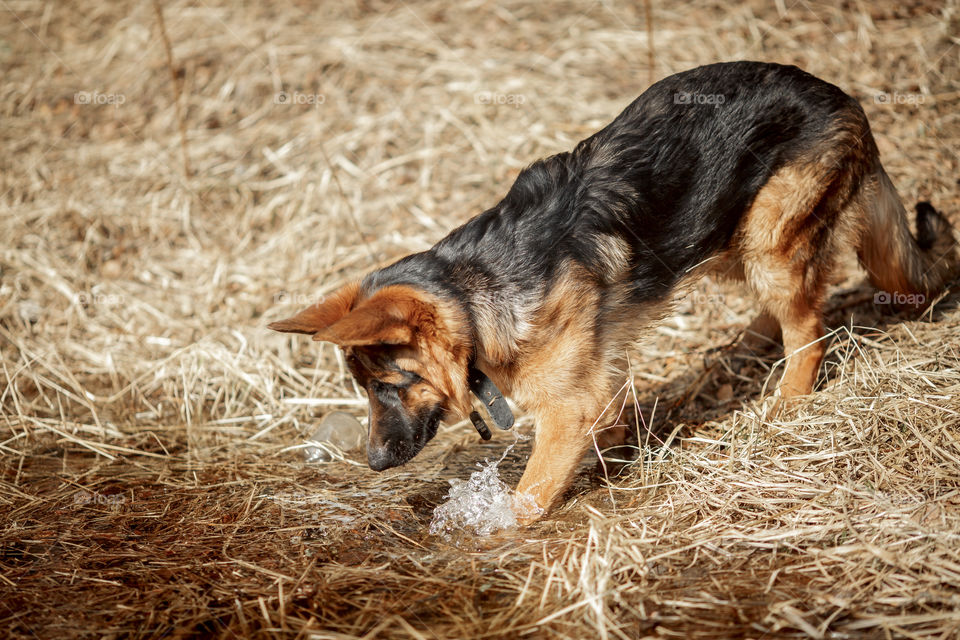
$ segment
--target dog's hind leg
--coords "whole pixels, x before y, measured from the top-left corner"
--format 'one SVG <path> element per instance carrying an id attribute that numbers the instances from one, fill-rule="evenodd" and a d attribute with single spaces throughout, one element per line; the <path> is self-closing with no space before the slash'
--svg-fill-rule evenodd
<path id="1" fill-rule="evenodd" d="M 825 345 L 821 339 L 824 335 L 821 317 L 821 310 L 816 300 L 799 299 L 781 312 L 784 340 L 784 352 L 787 357 L 786 368 L 777 389 L 782 397 L 787 398 L 811 393 L 825 352 Z"/>
<path id="2" fill-rule="evenodd" d="M 825 277 L 815 260 L 803 260 L 798 266 L 794 255 L 785 255 L 777 250 L 760 256 L 755 256 L 747 269 L 753 276 L 747 279 L 766 312 L 782 329 L 786 367 L 777 389 L 778 394 L 784 397 L 811 394 L 825 350 L 823 340 L 822 310 L 825 294 Z"/>
<path id="3" fill-rule="evenodd" d="M 756 295 L 768 317 L 761 319 L 761 334 L 779 324 L 782 330 L 786 368 L 777 389 L 782 398 L 811 394 L 825 351 L 822 316 L 827 287 L 839 251 L 852 243 L 859 214 L 853 197 L 863 171 L 863 162 L 854 153 L 843 162 L 834 162 L 827 153 L 825 157 L 786 167 L 774 175 L 758 193 L 741 229 L 739 250 L 747 283 Z"/>

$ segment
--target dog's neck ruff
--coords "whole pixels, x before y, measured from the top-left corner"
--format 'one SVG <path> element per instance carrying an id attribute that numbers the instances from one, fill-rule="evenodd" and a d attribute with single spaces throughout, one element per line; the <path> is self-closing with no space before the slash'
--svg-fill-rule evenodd
<path id="1" fill-rule="evenodd" d="M 510 429 L 514 423 L 514 417 L 503 394 L 488 376 L 471 364 L 468 369 L 468 380 L 470 389 L 483 405 L 495 423 L 498 428 L 505 430 Z M 491 433 L 485 422 L 478 412 L 474 411 L 470 413 L 470 419 L 481 436 L 485 440 L 490 439 Z"/>

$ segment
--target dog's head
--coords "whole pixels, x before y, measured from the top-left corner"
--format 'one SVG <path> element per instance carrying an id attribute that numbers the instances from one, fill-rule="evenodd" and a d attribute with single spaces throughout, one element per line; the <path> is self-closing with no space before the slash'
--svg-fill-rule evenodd
<path id="1" fill-rule="evenodd" d="M 415 456 L 436 433 L 440 421 L 465 416 L 471 409 L 467 382 L 470 342 L 463 313 L 454 305 L 408 285 L 390 285 L 365 296 L 359 284 L 353 283 L 288 319 L 270 324 L 269 328 L 277 331 L 312 334 L 314 340 L 329 341 L 342 347 L 350 371 L 367 393 L 370 407 L 367 451 L 370 468 L 379 471 L 403 464 Z"/>

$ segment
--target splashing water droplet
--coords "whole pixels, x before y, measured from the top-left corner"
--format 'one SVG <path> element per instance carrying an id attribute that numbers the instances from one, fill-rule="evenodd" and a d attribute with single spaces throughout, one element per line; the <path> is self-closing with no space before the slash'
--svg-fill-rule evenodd
<path id="1" fill-rule="evenodd" d="M 479 471 L 472 472 L 469 480 L 450 479 L 451 488 L 446 497 L 446 501 L 435 509 L 429 532 L 433 535 L 438 535 L 449 541 L 459 533 L 471 533 L 481 536 L 486 536 L 499 531 L 517 526 L 517 516 L 514 505 L 516 499 L 525 511 L 540 511 L 530 496 L 517 496 L 499 477 L 498 466 L 515 446 L 516 442 L 508 447 L 497 462 L 478 463 Z"/>

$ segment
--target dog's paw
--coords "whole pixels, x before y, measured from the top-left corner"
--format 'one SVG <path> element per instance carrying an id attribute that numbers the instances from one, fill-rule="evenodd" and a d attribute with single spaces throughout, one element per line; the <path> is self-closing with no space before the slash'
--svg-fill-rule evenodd
<path id="1" fill-rule="evenodd" d="M 606 476 L 615 476 L 637 459 L 640 449 L 640 429 L 635 407 L 631 405 L 624 410 L 617 423 L 598 430 L 595 435 L 595 449 L 599 455 L 597 464 L 598 474 Z"/>
<path id="2" fill-rule="evenodd" d="M 759 404 L 759 409 L 760 417 L 765 420 L 775 420 L 780 417 L 791 408 L 795 407 L 800 404 L 808 398 L 807 396 L 783 393 L 783 389 L 779 388 L 773 393 L 763 398 Z"/>
<path id="3" fill-rule="evenodd" d="M 765 420 L 775 420 L 780 414 L 784 407 L 784 399 L 778 388 L 774 393 L 763 398 L 759 404 L 759 409 L 760 417 Z"/>
<path id="4" fill-rule="evenodd" d="M 513 503 L 512 507 L 516 517 L 519 526 L 527 526 L 539 520 L 545 514 L 545 509 L 539 505 L 532 494 L 518 492 L 513 495 Z"/>

